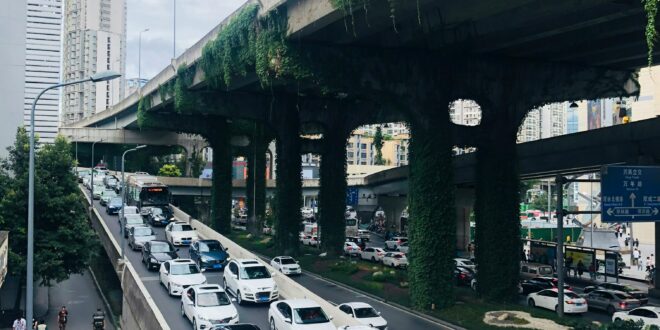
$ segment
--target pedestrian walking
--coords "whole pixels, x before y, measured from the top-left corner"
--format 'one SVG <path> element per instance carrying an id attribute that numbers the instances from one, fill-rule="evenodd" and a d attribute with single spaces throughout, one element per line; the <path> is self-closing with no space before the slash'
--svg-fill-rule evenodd
<path id="1" fill-rule="evenodd" d="M 60 330 L 65 330 L 68 319 L 68 312 L 65 306 L 62 306 L 57 316 L 58 318 L 58 325 Z"/>
<path id="2" fill-rule="evenodd" d="M 636 248 L 634 248 L 633 253 L 632 252 L 633 256 L 632 265 L 637 265 L 640 257 L 640 251 Z"/>
<path id="3" fill-rule="evenodd" d="M 644 264 L 645 268 L 647 272 L 650 272 L 651 264 L 650 257 L 649 255 L 646 259 L 645 263 Z"/>
<path id="4" fill-rule="evenodd" d="M 636 245 L 634 246 L 639 247 L 639 242 L 638 238 L 635 238 L 635 242 L 634 240 L 635 244 Z"/>
<path id="5" fill-rule="evenodd" d="M 45 320 L 41 319 L 38 323 L 37 327 L 36 325 L 36 330 L 47 330 L 47 326 L 45 322 Z"/>
<path id="6" fill-rule="evenodd" d="M 579 260 L 577 266 L 578 277 L 579 276 L 581 278 L 583 274 L 585 269 L 585 265 L 583 264 L 582 260 Z"/>
<path id="7" fill-rule="evenodd" d="M 627 234 L 627 228 L 625 224 L 622 225 L 624 226 L 622 226 L 624 234 Z"/>
<path id="8" fill-rule="evenodd" d="M 22 316 L 20 316 L 16 318 L 16 319 L 13 323 L 12 330 L 27 330 L 27 324 L 25 318 Z"/>
<path id="9" fill-rule="evenodd" d="M 655 268 L 655 258 L 654 254 L 651 254 L 649 259 L 650 267 L 651 268 Z"/>
<path id="10" fill-rule="evenodd" d="M 628 247 L 629 243 L 629 237 L 626 237 L 624 240 L 625 247 Z"/>
<path id="11" fill-rule="evenodd" d="M 596 270 L 593 262 L 592 262 L 589 267 L 588 269 L 591 280 L 595 280 L 596 276 Z"/>

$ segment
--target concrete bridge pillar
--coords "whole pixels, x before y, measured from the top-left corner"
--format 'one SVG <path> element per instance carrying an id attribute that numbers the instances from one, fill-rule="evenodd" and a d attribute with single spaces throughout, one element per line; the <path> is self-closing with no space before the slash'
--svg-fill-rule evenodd
<path id="1" fill-rule="evenodd" d="M 343 250 L 343 246 L 345 239 L 345 200 L 347 184 L 346 179 L 346 143 L 348 134 L 343 126 L 343 120 L 339 119 L 335 125 L 326 127 L 323 134 L 323 138 L 321 142 L 321 151 L 319 205 L 320 220 L 319 224 L 322 237 L 321 242 L 323 250 L 328 253 L 334 255 L 341 255 Z"/>
<path id="2" fill-rule="evenodd" d="M 266 182 L 266 151 L 268 144 L 266 140 L 264 124 L 255 122 L 250 145 L 247 152 L 247 161 L 248 173 L 246 183 L 246 188 L 248 215 L 248 221 L 247 228 L 254 236 L 260 236 L 262 232 L 263 223 L 265 216 Z"/>
<path id="3" fill-rule="evenodd" d="M 417 308 L 423 309 L 442 308 L 453 303 L 452 285 L 453 281 L 454 256 L 456 243 L 456 225 L 452 155 L 453 144 L 448 111 L 449 100 L 438 96 L 430 97 L 420 96 L 417 104 L 412 104 L 415 112 L 411 119 L 410 166 L 409 210 L 410 214 L 409 229 L 410 247 L 410 286 L 412 303 Z M 423 94 L 435 92 L 424 88 Z"/>
<path id="4" fill-rule="evenodd" d="M 275 227 L 276 233 L 275 244 L 277 252 L 284 255 L 297 255 L 299 251 L 298 235 L 301 218 L 301 197 L 302 193 L 301 170 L 301 145 L 299 121 L 296 104 L 287 99 L 278 106 L 278 117 L 273 120 L 276 133 L 277 198 L 276 213 L 277 222 Z"/>
<path id="5" fill-rule="evenodd" d="M 225 119 L 219 119 L 215 123 L 213 132 L 208 135 L 208 139 L 210 144 L 213 149 L 212 164 L 213 169 L 212 180 L 213 183 L 211 193 L 211 227 L 222 234 L 228 234 L 231 230 L 231 210 L 232 188 L 232 154 L 230 142 L 230 131 L 229 126 Z"/>

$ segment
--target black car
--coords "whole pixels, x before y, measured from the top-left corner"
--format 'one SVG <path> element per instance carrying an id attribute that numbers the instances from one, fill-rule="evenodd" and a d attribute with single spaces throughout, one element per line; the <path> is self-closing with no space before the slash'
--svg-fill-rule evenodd
<path id="1" fill-rule="evenodd" d="M 149 209 L 149 213 L 147 216 L 148 222 L 153 226 L 165 226 L 171 222 L 175 220 L 173 215 L 169 208 L 165 207 L 153 207 Z"/>
<path id="2" fill-rule="evenodd" d="M 121 197 L 115 197 L 110 200 L 106 208 L 106 213 L 111 215 L 116 214 L 118 214 L 121 209 L 123 204 L 122 199 Z"/>
<path id="3" fill-rule="evenodd" d="M 195 261 L 200 269 L 215 269 L 222 270 L 226 264 L 228 257 L 226 250 L 218 240 L 198 240 L 191 244 L 189 251 L 190 257 L 193 261 Z"/>
<path id="4" fill-rule="evenodd" d="M 208 330 L 261 330 L 257 325 L 249 324 L 235 324 L 231 325 L 227 324 L 222 324 L 224 325 L 217 325 L 213 326 Z"/>
<path id="5" fill-rule="evenodd" d="M 542 290 L 556 288 L 558 280 L 556 278 L 546 277 L 538 277 L 527 280 L 523 280 L 521 283 L 522 291 L 523 294 L 538 292 Z M 569 290 L 572 288 L 568 285 L 564 284 L 564 290 Z"/>
<path id="6" fill-rule="evenodd" d="M 157 270 L 161 263 L 178 258 L 177 250 L 170 242 L 163 240 L 153 240 L 145 243 L 142 249 L 142 262 L 148 267 L 146 268 L 150 270 L 155 267 Z"/>
<path id="7" fill-rule="evenodd" d="M 602 283 L 596 286 L 588 286 L 584 288 L 584 293 L 588 293 L 597 289 L 612 290 L 624 292 L 632 296 L 636 299 L 640 301 L 643 305 L 648 303 L 648 295 L 647 293 L 636 288 L 630 285 L 618 283 Z"/>

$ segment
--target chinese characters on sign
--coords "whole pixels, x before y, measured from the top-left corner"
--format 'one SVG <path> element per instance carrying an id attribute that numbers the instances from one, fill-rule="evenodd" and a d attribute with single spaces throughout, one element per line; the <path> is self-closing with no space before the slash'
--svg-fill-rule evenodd
<path id="1" fill-rule="evenodd" d="M 626 166 L 608 166 L 602 168 L 601 175 L 601 213 L 603 222 L 633 222 L 656 221 L 660 220 L 660 167 Z"/>

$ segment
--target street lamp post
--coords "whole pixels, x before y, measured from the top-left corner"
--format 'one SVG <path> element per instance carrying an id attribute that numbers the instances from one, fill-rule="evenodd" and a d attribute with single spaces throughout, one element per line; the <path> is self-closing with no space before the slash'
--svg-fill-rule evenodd
<path id="1" fill-rule="evenodd" d="M 35 111 L 37 102 L 42 95 L 49 90 L 65 86 L 87 82 L 98 82 L 111 80 L 122 76 L 116 72 L 106 71 L 94 75 L 88 78 L 74 81 L 59 83 L 48 87 L 42 90 L 33 101 L 30 116 L 29 172 L 28 195 L 28 221 L 27 236 L 28 244 L 27 248 L 26 285 L 26 318 L 30 323 L 33 318 L 34 272 L 34 202 L 35 152 L 35 135 L 34 131 L 35 121 Z"/>
<path id="2" fill-rule="evenodd" d="M 121 235 L 122 242 L 121 247 L 121 254 L 122 262 L 125 258 L 125 245 L 126 241 L 125 234 L 127 234 L 122 232 L 125 230 L 124 221 L 125 223 L 124 214 L 125 216 L 124 210 L 126 203 L 126 187 L 124 174 L 125 156 L 127 153 L 135 151 L 146 147 L 146 145 L 139 145 L 132 149 L 127 150 L 122 154 L 121 169 L 122 175 L 121 173 L 122 179 L 122 202 L 120 222 L 120 231 L 122 231 Z"/>
<path id="3" fill-rule="evenodd" d="M 139 32 L 139 40 L 138 59 L 138 87 L 141 87 L 141 37 L 143 32 L 145 32 L 149 31 L 149 28 L 147 28 Z"/>

